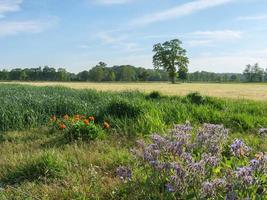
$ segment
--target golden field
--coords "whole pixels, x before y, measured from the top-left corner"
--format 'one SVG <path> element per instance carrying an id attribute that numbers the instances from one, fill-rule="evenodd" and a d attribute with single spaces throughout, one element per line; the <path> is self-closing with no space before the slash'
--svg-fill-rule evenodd
<path id="1" fill-rule="evenodd" d="M 254 84 L 244 83 L 236 84 L 206 83 L 183 83 L 179 84 L 161 83 L 109 83 L 104 83 L 78 82 L 8 82 L 11 83 L 27 84 L 37 86 L 56 86 L 56 85 L 74 88 L 75 89 L 95 89 L 101 91 L 113 91 L 138 90 L 144 92 L 159 91 L 163 94 L 168 95 L 185 95 L 191 92 L 197 91 L 204 95 L 220 97 L 243 99 L 243 98 L 248 99 L 256 100 L 267 101 L 267 84 L 262 83 Z"/>

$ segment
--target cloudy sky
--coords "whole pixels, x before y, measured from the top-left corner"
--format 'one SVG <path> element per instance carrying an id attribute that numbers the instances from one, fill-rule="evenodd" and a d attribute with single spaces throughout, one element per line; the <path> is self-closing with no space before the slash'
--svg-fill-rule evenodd
<path id="1" fill-rule="evenodd" d="M 48 65 L 56 67 L 65 67 L 70 71 L 77 72 L 92 67 L 100 61 L 104 61 L 110 66 L 118 64 L 129 64 L 152 68 L 152 47 L 156 43 L 176 38 L 181 39 L 190 59 L 189 71 L 204 70 L 218 72 L 241 72 L 246 64 L 259 62 L 262 67 L 267 67 L 267 0 L 63 0 L 0 0 L 0 69 L 8 69 L 16 67 L 34 67 Z"/>

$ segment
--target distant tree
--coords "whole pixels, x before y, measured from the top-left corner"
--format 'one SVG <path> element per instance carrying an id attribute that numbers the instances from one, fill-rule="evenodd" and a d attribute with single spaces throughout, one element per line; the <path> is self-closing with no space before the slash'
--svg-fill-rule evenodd
<path id="1" fill-rule="evenodd" d="M 189 62 L 188 58 L 186 56 L 186 50 L 181 47 L 182 42 L 177 39 L 173 39 L 175 40 L 167 41 L 163 44 L 159 43 L 153 46 L 153 52 L 155 52 L 155 54 L 153 57 L 153 62 L 155 69 L 159 69 L 161 68 L 168 72 L 172 83 L 175 83 L 177 72 L 180 68 L 187 68 L 187 66 Z"/>
<path id="2" fill-rule="evenodd" d="M 122 66 L 121 71 L 121 81 L 135 81 L 135 76 L 136 74 L 134 68 L 131 66 Z"/>
<path id="3" fill-rule="evenodd" d="M 23 81 L 27 79 L 28 76 L 27 75 L 25 70 L 22 70 L 20 74 L 20 78 L 19 79 Z"/>
<path id="4" fill-rule="evenodd" d="M 246 79 L 246 81 L 251 82 L 260 82 L 264 81 L 264 69 L 259 67 L 258 63 L 257 63 L 253 65 L 248 64 L 245 69 L 243 73 Z"/>
<path id="5" fill-rule="evenodd" d="M 107 77 L 107 81 L 116 81 L 116 75 L 114 71 L 110 70 L 108 73 Z"/>
<path id="6" fill-rule="evenodd" d="M 185 82 L 188 78 L 188 68 L 185 66 L 181 66 L 178 70 L 178 77 L 181 81 Z"/>
<path id="7" fill-rule="evenodd" d="M 105 69 L 107 65 L 103 62 L 99 62 L 98 64 L 89 71 L 90 79 L 90 80 L 94 81 L 99 82 L 103 81 L 105 77 Z"/>
<path id="8" fill-rule="evenodd" d="M 88 81 L 89 79 L 89 71 L 84 70 L 84 71 L 81 72 L 77 74 L 77 79 L 80 81 Z"/>

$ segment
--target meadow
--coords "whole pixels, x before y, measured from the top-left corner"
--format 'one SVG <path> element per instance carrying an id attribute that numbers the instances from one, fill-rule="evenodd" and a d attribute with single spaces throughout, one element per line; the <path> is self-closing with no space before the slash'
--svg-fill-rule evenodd
<path id="1" fill-rule="evenodd" d="M 106 83 L 78 82 L 13 82 L 11 83 L 24 84 L 38 86 L 56 86 L 56 85 L 68 87 L 76 89 L 94 89 L 100 91 L 123 91 L 128 90 L 134 91 L 136 90 L 147 93 L 154 91 L 158 91 L 165 95 L 180 96 L 184 96 L 191 92 L 199 92 L 203 95 L 227 98 L 242 99 L 247 99 L 263 101 L 267 100 L 267 83 L 187 83 L 173 84 L 161 82 L 139 83 L 141 82 L 133 83 L 121 82 L 117 83 L 111 82 Z"/>
<path id="2" fill-rule="evenodd" d="M 266 156 L 267 146 L 265 131 L 267 124 L 267 101 L 260 101 L 248 100 L 267 98 L 265 85 L 242 85 L 222 84 L 224 92 L 220 94 L 220 87 L 215 84 L 203 84 L 203 88 L 198 89 L 199 93 L 189 93 L 202 84 L 182 84 L 172 85 L 163 83 L 152 85 L 147 83 L 131 84 L 97 84 L 63 83 L 66 87 L 58 86 L 54 87 L 41 85 L 46 83 L 29 83 L 32 85 L 12 84 L 0 84 L 0 199 L 186 199 L 224 199 L 228 194 L 238 198 L 267 199 L 266 182 Z M 246 169 L 256 155 L 258 165 L 257 172 L 251 171 L 243 177 L 239 169 Z M 206 155 L 210 158 L 218 159 L 211 168 L 205 165 L 200 173 L 198 165 L 208 159 Z M 175 175 L 190 174 L 183 178 L 183 185 L 173 185 Z M 229 183 L 222 179 L 227 178 L 234 182 L 230 189 Z M 212 93 L 214 96 L 227 97 L 223 98 L 205 96 Z M 97 87 L 103 87 L 104 91 L 97 91 Z M 131 91 L 117 91 L 124 90 L 123 85 Z M 165 87 L 165 92 L 151 92 L 155 90 L 162 91 Z M 190 154 L 191 158 L 184 159 L 184 156 Z M 136 91 L 136 87 L 144 88 L 140 91 Z M 247 88 L 247 93 L 239 88 Z M 241 93 L 231 93 L 238 89 Z M 179 151 L 172 152 L 179 146 Z M 259 130 L 263 130 L 263 134 L 259 134 Z M 249 89 L 255 93 L 249 94 Z M 174 163 L 180 164 L 180 169 Z M 212 191 L 207 189 L 215 187 Z M 186 124 L 179 126 L 175 124 Z M 218 181 L 213 184 L 213 180 Z"/>

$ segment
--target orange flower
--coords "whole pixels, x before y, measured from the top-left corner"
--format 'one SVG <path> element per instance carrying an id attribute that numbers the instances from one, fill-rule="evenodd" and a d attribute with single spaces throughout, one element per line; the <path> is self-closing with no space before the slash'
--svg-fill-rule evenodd
<path id="1" fill-rule="evenodd" d="M 89 120 L 85 120 L 87 119 L 83 120 L 84 124 L 89 125 Z"/>
<path id="2" fill-rule="evenodd" d="M 80 120 L 80 115 L 76 114 L 75 116 L 74 114 L 74 119 L 76 120 Z"/>
<path id="3" fill-rule="evenodd" d="M 69 118 L 69 116 L 67 114 L 63 116 L 63 118 L 64 120 L 68 120 Z"/>
<path id="4" fill-rule="evenodd" d="M 57 119 L 55 115 L 53 115 L 52 117 L 51 115 L 51 120 L 53 121 L 57 121 L 55 120 Z"/>
<path id="5" fill-rule="evenodd" d="M 95 118 L 92 116 L 90 116 L 89 119 L 89 121 L 95 121 Z"/>
<path id="6" fill-rule="evenodd" d="M 64 124 L 60 124 L 59 126 L 60 130 L 62 130 L 66 129 L 66 125 Z"/>
<path id="7" fill-rule="evenodd" d="M 104 122 L 103 126 L 105 129 L 109 129 L 110 127 L 110 125 L 106 122 Z"/>

